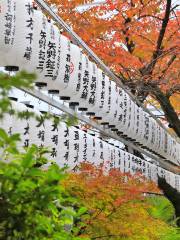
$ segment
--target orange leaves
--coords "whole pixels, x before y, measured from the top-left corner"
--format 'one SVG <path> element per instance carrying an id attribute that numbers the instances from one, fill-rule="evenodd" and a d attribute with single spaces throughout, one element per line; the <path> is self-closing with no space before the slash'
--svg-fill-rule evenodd
<path id="1" fill-rule="evenodd" d="M 100 167 L 98 168 L 90 164 L 84 163 L 81 167 L 81 172 L 78 174 L 71 174 L 70 179 L 66 183 L 66 185 L 72 187 L 71 185 L 77 184 L 78 181 L 78 186 L 76 186 L 76 193 L 81 194 L 83 191 L 84 198 L 88 197 L 95 198 L 97 203 L 100 201 L 106 203 L 107 200 L 111 202 L 112 206 L 126 202 L 133 199 L 141 199 L 142 193 L 148 191 L 152 190 L 153 185 L 155 190 L 155 185 L 150 182 L 148 182 L 140 175 L 136 175 L 133 177 L 129 175 L 122 174 L 119 170 L 113 169 L 110 171 L 108 175 L 104 175 L 103 168 Z M 129 180 L 125 182 L 125 178 Z"/>
<path id="2" fill-rule="evenodd" d="M 72 174 L 65 180 L 64 185 L 67 191 L 77 198 L 77 203 L 83 204 L 88 210 L 89 218 L 81 216 L 86 223 L 86 228 L 77 236 L 88 236 L 93 239 L 93 238 L 101 236 L 107 236 L 100 239 L 107 239 L 109 235 L 118 236 L 113 239 L 119 239 L 126 237 L 127 239 L 136 240 L 141 236 L 141 239 L 149 239 L 153 240 L 158 239 L 156 235 L 159 228 L 159 224 L 155 224 L 153 219 L 148 214 L 146 210 L 147 206 L 142 195 L 142 192 L 146 192 L 155 191 L 155 186 L 153 183 L 145 181 L 144 177 L 139 174 L 133 177 L 128 174 L 124 174 L 113 168 L 108 175 L 104 175 L 101 167 L 97 168 L 95 166 L 86 163 L 81 165 L 81 172 Z M 144 228 L 146 228 L 146 232 L 144 233 Z M 149 237 L 149 232 L 151 233 Z"/>
<path id="3" fill-rule="evenodd" d="M 137 0 L 129 1 L 117 0 L 113 1 L 107 0 L 106 3 L 78 10 L 77 6 L 92 2 L 94 1 L 73 0 L 69 1 L 65 0 L 46 0 L 50 3 L 58 5 L 58 14 L 72 26 L 74 30 L 89 46 L 117 75 L 121 75 L 137 84 L 143 80 L 146 81 L 152 81 L 158 85 L 164 91 L 180 82 L 179 78 L 180 60 L 179 62 L 180 54 L 179 48 L 180 40 L 180 33 L 177 20 L 180 15 L 180 10 L 176 10 L 176 18 L 172 11 L 162 44 L 162 53 L 160 58 L 158 57 L 157 62 L 151 75 L 147 78 L 142 75 L 141 69 L 149 64 L 152 60 L 153 54 L 157 46 L 157 42 L 162 24 L 162 20 L 165 14 L 166 0 L 161 1 L 157 0 L 150 1 L 146 0 L 141 1 Z M 177 60 L 168 67 L 168 62 L 174 54 Z"/>
<path id="4" fill-rule="evenodd" d="M 180 113 L 180 94 L 174 94 L 174 95 L 170 97 L 170 99 L 171 103 L 176 110 L 179 115 Z"/>
<path id="5" fill-rule="evenodd" d="M 115 4 L 112 2 L 114 1 L 108 0 L 107 1 L 106 3 L 109 5 L 108 8 L 110 11 L 116 10 L 115 9 Z"/>

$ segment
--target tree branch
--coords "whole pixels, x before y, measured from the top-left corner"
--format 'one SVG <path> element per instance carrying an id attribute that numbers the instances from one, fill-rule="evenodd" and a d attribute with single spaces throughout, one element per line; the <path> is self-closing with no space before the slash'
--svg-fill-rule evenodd
<path id="1" fill-rule="evenodd" d="M 144 75 L 148 75 L 152 74 L 154 68 L 157 62 L 158 57 L 162 54 L 162 45 L 163 39 L 165 35 L 166 29 L 169 21 L 171 6 L 171 0 L 167 0 L 165 15 L 163 19 L 161 29 L 158 38 L 156 46 L 156 49 L 153 54 L 151 61 L 148 65 L 148 66 L 141 69 L 141 73 Z"/>
<path id="2" fill-rule="evenodd" d="M 143 16 L 139 16 L 138 19 L 138 20 L 143 18 L 150 17 L 154 18 L 158 20 L 163 21 L 163 19 L 157 16 L 149 15 L 141 15 Z"/>
<path id="3" fill-rule="evenodd" d="M 177 15 L 175 11 L 173 9 L 173 13 L 175 17 L 178 24 L 180 30 L 180 23 Z"/>
<path id="4" fill-rule="evenodd" d="M 179 4 L 175 5 L 170 11 L 172 12 L 173 11 L 180 6 Z"/>
<path id="5" fill-rule="evenodd" d="M 168 99 L 175 93 L 176 93 L 180 92 L 180 84 L 179 84 L 175 86 L 174 87 L 169 89 L 166 93 L 166 95 Z"/>
<path id="6" fill-rule="evenodd" d="M 163 111 L 167 120 L 174 130 L 178 137 L 180 137 L 180 119 L 179 119 L 177 114 L 174 109 L 168 97 L 162 92 L 158 86 L 152 86 L 152 88 L 153 90 L 150 89 L 150 91 L 152 94 L 157 100 L 160 104 Z M 150 86 L 150 83 L 149 84 Z"/>
<path id="7" fill-rule="evenodd" d="M 162 79 L 169 68 L 175 60 L 176 59 L 176 55 L 173 55 L 167 64 L 167 66 L 162 72 L 162 74 L 159 79 Z"/>
<path id="8" fill-rule="evenodd" d="M 143 35 L 139 34 L 138 35 L 138 36 L 144 39 L 150 43 L 154 46 L 154 42 L 150 39 Z"/>

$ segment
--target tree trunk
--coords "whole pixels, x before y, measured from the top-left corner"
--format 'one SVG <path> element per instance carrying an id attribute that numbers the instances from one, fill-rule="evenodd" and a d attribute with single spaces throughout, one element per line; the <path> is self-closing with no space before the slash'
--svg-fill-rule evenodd
<path id="1" fill-rule="evenodd" d="M 180 136 L 180 118 L 179 120 L 178 116 L 170 102 L 169 98 L 156 86 L 154 88 L 153 86 L 153 91 L 151 92 L 160 104 L 163 111 L 167 120 L 179 138 Z"/>

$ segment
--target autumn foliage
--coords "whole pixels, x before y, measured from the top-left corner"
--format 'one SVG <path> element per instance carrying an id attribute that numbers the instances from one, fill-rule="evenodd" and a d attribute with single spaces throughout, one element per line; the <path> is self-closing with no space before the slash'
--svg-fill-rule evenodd
<path id="1" fill-rule="evenodd" d="M 65 0 L 46 0 L 57 12 L 87 44 L 119 77 L 123 83 L 129 86 L 131 90 L 141 101 L 145 100 L 147 96 L 151 96 L 159 102 L 167 120 L 170 124 L 178 136 L 180 136 L 180 123 L 178 119 L 179 110 L 177 106 L 180 92 L 180 27 L 180 9 L 177 1 L 167 0 L 129 0 L 131 1 L 117 0 L 113 1 L 107 0 L 100 4 L 93 4 L 94 0 L 73 0 L 69 1 Z M 87 7 L 80 7 L 86 5 Z"/>
<path id="2" fill-rule="evenodd" d="M 147 181 L 140 175 L 136 175 L 133 177 L 126 174 L 123 174 L 117 170 L 112 169 L 109 174 L 103 174 L 102 168 L 97 168 L 89 164 L 83 164 L 80 173 L 72 173 L 64 183 L 65 188 L 71 195 L 77 199 L 78 204 L 83 204 L 87 210 L 87 211 L 81 219 L 84 223 L 77 234 L 82 237 L 90 237 L 90 239 L 126 239 L 130 240 L 141 239 L 147 240 L 164 239 L 166 238 L 161 238 L 169 229 L 166 224 L 162 221 L 151 217 L 148 212 L 149 205 L 146 201 L 142 192 L 159 191 L 154 183 Z"/>
<path id="3" fill-rule="evenodd" d="M 158 58 L 153 60 L 153 55 L 157 49 L 157 42 L 162 25 L 162 23 L 167 5 L 167 1 L 161 1 L 157 0 L 149 1 L 145 0 L 141 1 L 137 0 L 129 1 L 111 1 L 107 0 L 105 4 L 96 5 L 85 9 L 81 8 L 77 9 L 78 6 L 93 2 L 94 1 L 74 0 L 70 1 L 58 0 L 49 0 L 48 2 L 56 4 L 59 14 L 66 22 L 70 24 L 73 28 L 82 38 L 105 62 L 109 66 L 119 75 L 120 72 L 128 80 L 136 79 L 139 81 L 142 76 L 146 76 L 142 80 L 158 81 L 158 82 L 163 88 L 167 88 L 169 86 L 176 85 L 179 80 L 179 70 L 180 66 L 179 55 L 179 35 L 180 37 L 179 27 L 177 22 L 180 15 L 180 11 L 177 10 L 178 6 L 172 4 L 170 11 L 170 20 L 168 21 L 168 25 L 164 34 L 162 43 L 158 53 Z M 167 65 L 170 60 L 174 63 L 169 66 Z M 153 75 L 149 73 L 153 70 Z M 143 70 L 147 72 L 143 74 Z M 171 5 L 171 1 L 168 1 Z"/>

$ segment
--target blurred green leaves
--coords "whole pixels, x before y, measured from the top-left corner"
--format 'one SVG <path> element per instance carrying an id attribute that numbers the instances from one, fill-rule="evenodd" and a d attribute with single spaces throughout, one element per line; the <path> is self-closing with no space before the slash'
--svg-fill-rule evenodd
<path id="1" fill-rule="evenodd" d="M 38 147 L 34 146 L 34 145 L 26 149 L 24 153 L 15 153 L 7 152 L 8 158 L 12 160 L 8 162 L 1 160 L 0 163 L 0 206 L 1 204 L 0 213 L 0 239 L 47 239 L 67 239 L 71 240 L 80 239 L 75 237 L 75 234 L 72 234 L 74 226 L 74 219 L 86 212 L 85 208 L 79 206 L 76 210 L 72 207 L 76 205 L 76 200 L 67 193 L 64 187 L 61 186 L 61 182 L 68 175 L 55 164 L 50 165 L 48 169 L 44 170 L 35 166 L 40 165 L 41 159 Z M 1 131 L 2 137 L 6 143 L 7 141 L 11 144 L 5 132 Z"/>
<path id="2" fill-rule="evenodd" d="M 0 240 L 44 240 L 48 239 L 59 240 L 78 240 L 83 238 L 77 237 L 74 230 L 78 228 L 74 223 L 80 211 L 81 207 L 76 206 L 76 210 L 74 210 L 77 200 L 67 193 L 65 189 L 60 182 L 65 179 L 67 175 L 65 169 L 61 169 L 55 164 L 51 164 L 44 155 L 49 152 L 48 148 L 40 147 L 33 145 L 21 152 L 17 149 L 17 144 L 20 139 L 20 134 L 15 134 L 10 136 L 0 127 Z M 46 119 L 51 119 L 56 124 L 61 124 L 62 118 L 48 113 L 44 114 L 39 117 L 30 111 L 16 112 L 11 108 L 11 102 L 7 96 L 12 87 L 21 88 L 32 88 L 36 76 L 22 71 L 13 76 L 4 73 L 0 73 L 0 118 L 3 118 L 4 114 L 8 113 L 15 114 L 17 118 L 26 119 L 33 117 L 37 119 L 37 124 L 42 125 Z M 68 126 L 75 122 L 74 118 L 63 116 L 63 120 L 67 120 Z M 44 170 L 43 165 L 48 163 L 50 166 Z"/>

